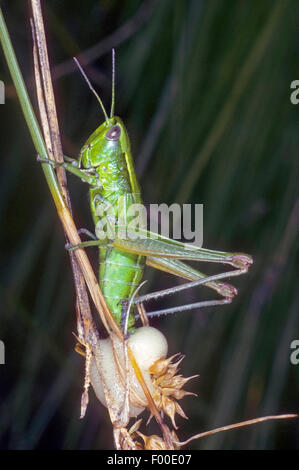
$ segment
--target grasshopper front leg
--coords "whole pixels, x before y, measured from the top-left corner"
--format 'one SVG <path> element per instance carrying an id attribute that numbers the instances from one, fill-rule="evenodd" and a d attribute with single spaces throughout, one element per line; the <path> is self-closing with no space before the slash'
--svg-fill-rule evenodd
<path id="1" fill-rule="evenodd" d="M 77 160 L 67 157 L 69 162 L 56 162 L 52 160 L 48 159 L 42 158 L 38 154 L 37 160 L 42 163 L 47 163 L 55 168 L 62 167 L 69 172 L 80 178 L 84 182 L 92 186 L 100 187 L 102 186 L 98 177 L 95 172 L 93 168 L 89 169 L 84 169 L 79 168 Z"/>

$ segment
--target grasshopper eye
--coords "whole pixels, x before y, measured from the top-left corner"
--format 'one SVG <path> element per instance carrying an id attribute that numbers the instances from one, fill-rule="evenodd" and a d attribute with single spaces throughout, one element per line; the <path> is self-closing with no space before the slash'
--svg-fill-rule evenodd
<path id="1" fill-rule="evenodd" d="M 119 126 L 117 125 L 116 125 L 109 129 L 105 135 L 105 138 L 108 140 L 114 141 L 118 140 L 121 134 L 121 130 Z"/>

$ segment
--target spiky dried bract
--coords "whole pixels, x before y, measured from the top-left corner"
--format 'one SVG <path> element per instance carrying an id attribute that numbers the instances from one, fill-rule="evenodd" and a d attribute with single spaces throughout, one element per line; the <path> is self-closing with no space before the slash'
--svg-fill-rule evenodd
<path id="1" fill-rule="evenodd" d="M 169 417 L 172 423 L 173 428 L 177 429 L 175 421 L 175 415 L 178 414 L 187 420 L 187 417 L 177 401 L 188 395 L 197 395 L 193 393 L 183 390 L 182 387 L 191 379 L 198 376 L 197 375 L 185 378 L 178 374 L 178 367 L 184 357 L 178 353 L 167 359 L 159 359 L 150 366 L 148 370 L 152 384 L 151 391 L 154 402 L 159 411 Z M 134 424 L 128 431 L 126 428 L 118 429 L 115 434 L 115 440 L 117 443 L 117 448 L 124 450 L 175 450 L 181 447 L 179 440 L 174 430 L 163 424 L 163 437 L 153 434 L 148 436 L 139 431 L 139 428 L 142 420 L 138 420 Z M 148 423 L 153 415 L 151 414 Z"/>
<path id="2" fill-rule="evenodd" d="M 138 431 L 137 430 L 137 434 L 143 439 L 143 445 L 142 450 L 169 450 L 169 448 L 164 439 L 156 435 L 147 436 Z M 177 435 L 176 435 L 174 431 L 168 431 L 170 432 L 171 440 L 175 442 L 178 441 Z M 173 449 L 176 450 L 180 448 L 182 446 L 175 444 L 174 443 Z"/>
<path id="3" fill-rule="evenodd" d="M 173 427 L 177 429 L 175 418 L 176 413 L 182 417 L 188 419 L 183 410 L 177 401 L 188 395 L 197 395 L 193 393 L 181 389 L 190 379 L 197 377 L 197 375 L 185 378 L 180 375 L 176 375 L 178 371 L 178 367 L 184 357 L 178 353 L 166 359 L 157 360 L 149 369 L 149 373 L 152 375 L 153 389 L 153 399 L 159 411 L 161 411 L 167 415 L 171 420 Z M 151 414 L 149 421 L 152 417 Z"/>
<path id="4" fill-rule="evenodd" d="M 178 438 L 174 431 L 165 426 L 169 439 L 172 444 L 170 448 L 165 439 L 157 435 L 153 435 L 147 436 L 140 432 L 139 430 L 142 420 L 141 418 L 140 420 L 136 421 L 132 427 L 127 431 L 124 427 L 121 431 L 118 440 L 121 450 L 175 450 L 181 447 L 180 443 L 178 442 Z"/>
<path id="5" fill-rule="evenodd" d="M 125 427 L 114 431 L 114 436 L 116 443 L 116 448 L 119 448 L 121 450 L 144 450 L 144 446 L 143 443 L 137 440 L 138 436 L 137 432 L 143 419 L 140 419 L 134 423 L 132 427 L 128 431 Z"/>

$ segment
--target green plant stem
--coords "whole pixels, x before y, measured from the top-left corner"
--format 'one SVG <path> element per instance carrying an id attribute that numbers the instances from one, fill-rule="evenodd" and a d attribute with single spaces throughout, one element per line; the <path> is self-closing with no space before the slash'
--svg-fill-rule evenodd
<path id="1" fill-rule="evenodd" d="M 37 153 L 43 158 L 49 159 L 48 154 L 41 131 L 31 104 L 21 72 L 18 64 L 2 12 L 0 7 L 0 39 L 6 59 L 20 102 Z M 110 331 L 108 324 L 118 337 L 122 340 L 122 334 L 119 328 L 106 304 L 102 293 L 99 288 L 97 280 L 84 250 L 76 250 L 76 257 L 83 274 L 90 293 L 98 312 L 105 327 L 108 332 Z M 68 239 L 71 244 L 77 245 L 82 242 L 79 237 L 71 215 L 66 203 L 61 193 L 55 173 L 49 164 L 42 164 L 43 170 L 51 193 Z"/>
<path id="2" fill-rule="evenodd" d="M 1 8 L 0 9 L 0 39 L 4 53 L 20 103 L 37 153 L 44 158 L 49 158 L 42 134 L 35 114 L 30 100 L 27 91 L 14 51 Z M 60 210 L 67 207 L 60 191 L 56 176 L 50 165 L 46 164 L 42 164 L 42 166 L 47 182 L 53 198 L 58 211 L 62 211 Z"/>

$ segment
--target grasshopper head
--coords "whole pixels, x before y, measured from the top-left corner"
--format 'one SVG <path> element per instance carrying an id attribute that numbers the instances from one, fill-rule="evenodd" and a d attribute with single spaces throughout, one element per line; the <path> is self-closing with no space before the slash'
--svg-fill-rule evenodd
<path id="1" fill-rule="evenodd" d="M 89 87 L 96 97 L 101 107 L 105 117 L 105 121 L 98 127 L 88 139 L 82 148 L 79 155 L 79 167 L 83 166 L 86 169 L 99 167 L 102 163 L 106 163 L 117 158 L 121 158 L 124 153 L 130 153 L 130 145 L 128 135 L 125 127 L 121 119 L 114 115 L 115 87 L 115 52 L 112 48 L 112 97 L 110 117 L 109 118 L 101 99 L 91 84 L 81 66 L 76 58 L 74 59 L 78 66 Z"/>
<path id="2" fill-rule="evenodd" d="M 127 132 L 122 120 L 119 117 L 115 116 L 108 119 L 97 128 L 91 135 L 81 149 L 79 159 L 84 168 L 98 167 L 102 163 L 121 155 L 129 150 L 129 140 Z"/>

